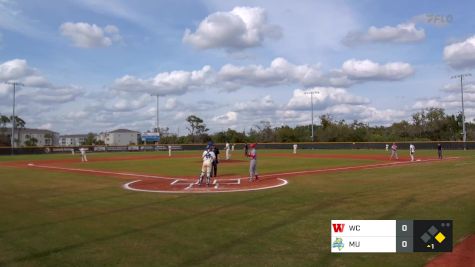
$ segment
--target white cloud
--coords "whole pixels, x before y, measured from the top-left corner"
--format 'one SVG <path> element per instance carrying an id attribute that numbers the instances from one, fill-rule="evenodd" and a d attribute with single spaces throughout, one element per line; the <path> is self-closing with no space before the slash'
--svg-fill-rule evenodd
<path id="1" fill-rule="evenodd" d="M 368 104 L 370 102 L 368 98 L 353 95 L 349 93 L 343 88 L 323 87 L 316 87 L 311 89 L 305 90 L 297 89 L 293 91 L 293 96 L 289 101 L 287 105 L 287 109 L 298 110 L 311 110 L 311 99 L 310 95 L 304 94 L 311 91 L 319 93 L 313 96 L 314 110 L 323 110 L 328 107 L 341 104 L 354 105 Z"/>
<path id="2" fill-rule="evenodd" d="M 188 43 L 200 49 L 223 48 L 230 50 L 241 50 L 247 48 L 260 46 L 266 38 L 276 39 L 281 37 L 281 29 L 277 26 L 268 24 L 265 10 L 259 7 L 235 7 L 231 12 L 217 12 L 210 15 L 201 22 L 194 33 L 190 29 L 186 29 L 183 38 L 183 42 Z"/>
<path id="3" fill-rule="evenodd" d="M 167 95 L 179 95 L 184 94 L 196 88 L 205 88 L 212 83 L 212 70 L 210 66 L 204 66 L 201 70 L 193 71 L 181 71 L 181 70 L 169 72 L 164 72 L 157 74 L 154 78 L 148 79 L 142 79 L 127 75 L 115 80 L 111 88 L 114 90 L 128 92 L 140 92 L 152 94 Z"/>
<path id="4" fill-rule="evenodd" d="M 367 32 L 351 32 L 343 39 L 343 43 L 347 45 L 354 45 L 363 43 L 382 42 L 404 43 L 415 42 L 421 41 L 425 39 L 425 30 L 416 28 L 415 23 L 403 23 L 396 26 L 385 26 L 380 28 L 373 26 L 370 27 Z"/>
<path id="5" fill-rule="evenodd" d="M 119 96 L 109 101 L 105 105 L 106 109 L 112 111 L 117 112 L 132 111 L 141 109 L 145 107 L 145 106 L 153 101 L 152 97 L 146 94 L 139 96 L 141 97 L 131 96 L 126 94 L 122 96 Z"/>
<path id="6" fill-rule="evenodd" d="M 238 115 L 236 112 L 230 111 L 226 113 L 226 114 L 213 117 L 212 120 L 220 124 L 227 124 L 227 125 L 236 123 L 237 121 Z"/>
<path id="7" fill-rule="evenodd" d="M 379 64 L 366 59 L 367 60 L 359 60 L 351 59 L 344 62 L 342 66 L 342 70 L 350 79 L 359 80 L 400 80 L 406 78 L 414 73 L 414 70 L 410 64 L 402 62 L 393 62 L 382 65 Z"/>
<path id="8" fill-rule="evenodd" d="M 448 65 L 456 69 L 471 68 L 475 67 L 475 35 L 474 35 L 461 42 L 458 42 L 445 46 L 443 54 L 444 59 Z"/>
<path id="9" fill-rule="evenodd" d="M 70 22 L 66 22 L 60 26 L 60 30 L 62 35 L 69 38 L 73 43 L 73 45 L 78 47 L 85 48 L 106 47 L 111 46 L 113 42 L 119 42 L 122 38 L 119 33 L 119 29 L 113 25 L 108 25 L 102 28 L 94 24 L 90 24 L 83 22 L 74 23 Z"/>
<path id="10" fill-rule="evenodd" d="M 289 84 L 298 83 L 306 85 L 324 82 L 319 65 L 295 65 L 289 62 L 285 59 L 280 57 L 275 59 L 271 62 L 270 66 L 266 68 L 260 65 L 237 66 L 229 64 L 223 66 L 218 73 L 218 80 L 225 83 L 231 89 L 243 86 L 263 86 L 268 87 L 283 84 Z"/>
<path id="11" fill-rule="evenodd" d="M 263 111 L 275 111 L 278 106 L 274 101 L 270 95 L 266 95 L 266 96 L 257 99 L 253 99 L 249 101 L 241 102 L 237 102 L 234 106 L 236 111 L 243 112 L 258 111 L 262 112 Z"/>
<path id="12" fill-rule="evenodd" d="M 53 129 L 53 124 L 51 123 L 46 123 L 41 125 L 37 128 L 51 130 Z"/>
<path id="13" fill-rule="evenodd" d="M 1 64 L 0 65 L 0 80 L 3 81 L 9 81 L 18 80 L 34 73 L 34 70 L 28 66 L 27 61 L 23 59 L 12 59 L 14 60 L 7 61 Z"/>
<path id="14" fill-rule="evenodd" d="M 460 83 L 457 82 L 457 83 L 446 84 L 441 90 L 441 91 L 449 93 L 454 92 L 458 93 L 461 90 Z M 468 83 L 464 82 L 463 87 L 464 92 L 475 93 L 475 83 L 471 82 Z"/>

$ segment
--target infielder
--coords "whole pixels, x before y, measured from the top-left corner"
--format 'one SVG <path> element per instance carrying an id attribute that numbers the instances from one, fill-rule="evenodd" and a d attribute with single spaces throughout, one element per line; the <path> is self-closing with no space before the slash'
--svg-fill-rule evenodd
<path id="1" fill-rule="evenodd" d="M 385 146 L 385 150 L 388 151 L 389 151 L 389 145 L 387 143 Z"/>
<path id="2" fill-rule="evenodd" d="M 251 182 L 255 180 L 258 180 L 257 166 L 257 162 L 256 145 L 255 143 L 254 143 L 250 145 L 251 150 L 247 156 L 250 158 L 250 165 L 249 174 L 250 172 L 249 181 Z"/>
<path id="3" fill-rule="evenodd" d="M 415 153 L 415 146 L 412 144 L 411 143 L 409 147 L 411 160 L 412 161 L 416 160 L 414 159 Z"/>
<path id="4" fill-rule="evenodd" d="M 296 144 L 294 144 L 293 147 L 293 154 L 296 154 L 297 153 L 297 149 L 298 145 Z"/>
<path id="5" fill-rule="evenodd" d="M 398 160 L 397 147 L 397 146 L 394 142 L 391 147 L 391 155 L 389 159 L 390 160 L 394 159 L 393 158 L 393 157 L 397 160 Z"/>
<path id="6" fill-rule="evenodd" d="M 85 148 L 80 148 L 79 150 L 81 154 L 81 162 L 85 162 L 89 161 L 87 159 L 86 153 L 87 149 Z"/>
<path id="7" fill-rule="evenodd" d="M 170 144 L 168 147 L 168 152 L 170 158 L 171 156 L 172 151 L 172 147 Z"/>
<path id="8" fill-rule="evenodd" d="M 235 144 L 232 144 L 231 149 L 231 151 L 234 151 L 235 149 Z"/>
<path id="9" fill-rule="evenodd" d="M 231 148 L 229 143 L 227 142 L 226 141 L 225 150 L 226 160 L 229 160 L 231 155 L 230 154 L 230 150 Z"/>
<path id="10" fill-rule="evenodd" d="M 438 155 L 438 159 L 441 160 L 442 160 L 443 156 L 442 155 L 442 146 L 439 142 L 437 146 Z"/>
<path id="11" fill-rule="evenodd" d="M 211 178 L 211 171 L 213 162 L 215 158 L 215 155 L 210 145 L 207 145 L 206 149 L 205 150 L 202 155 L 202 158 L 203 162 L 200 176 L 198 182 L 199 185 L 201 185 L 203 181 L 203 179 L 206 173 L 206 184 L 209 186 Z"/>

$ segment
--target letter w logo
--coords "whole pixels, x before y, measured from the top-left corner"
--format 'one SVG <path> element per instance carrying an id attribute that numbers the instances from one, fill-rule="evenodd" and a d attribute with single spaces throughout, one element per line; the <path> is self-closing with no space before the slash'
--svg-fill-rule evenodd
<path id="1" fill-rule="evenodd" d="M 345 224 L 332 224 L 334 232 L 343 232 Z"/>

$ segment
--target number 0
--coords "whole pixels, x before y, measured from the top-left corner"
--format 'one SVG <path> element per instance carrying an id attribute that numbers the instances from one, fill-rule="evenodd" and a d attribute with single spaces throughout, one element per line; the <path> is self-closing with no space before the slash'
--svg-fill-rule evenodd
<path id="1" fill-rule="evenodd" d="M 407 241 L 402 241 L 402 244 L 401 244 L 403 248 L 406 248 L 407 246 Z"/>
<path id="2" fill-rule="evenodd" d="M 402 231 L 407 231 L 407 225 L 402 225 Z"/>

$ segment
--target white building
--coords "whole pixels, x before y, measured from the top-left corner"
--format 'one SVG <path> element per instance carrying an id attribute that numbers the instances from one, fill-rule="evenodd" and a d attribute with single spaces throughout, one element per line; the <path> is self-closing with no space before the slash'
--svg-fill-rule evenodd
<path id="1" fill-rule="evenodd" d="M 15 147 L 33 146 L 37 146 L 41 147 L 46 146 L 57 146 L 59 138 L 59 133 L 53 131 L 40 129 L 22 128 L 16 128 L 14 137 L 15 141 Z M 7 134 L 7 138 L 10 139 L 11 135 L 11 128 L 6 128 L 5 133 Z"/>
<path id="2" fill-rule="evenodd" d="M 63 135 L 59 137 L 59 145 L 62 146 L 80 146 L 85 144 L 88 134 L 78 134 L 76 135 Z"/>
<path id="3" fill-rule="evenodd" d="M 126 129 L 118 129 L 110 132 L 100 133 L 97 139 L 103 141 L 106 145 L 115 146 L 137 145 L 139 142 L 140 138 L 140 134 L 139 132 Z"/>

